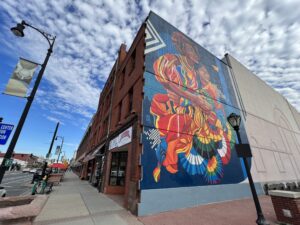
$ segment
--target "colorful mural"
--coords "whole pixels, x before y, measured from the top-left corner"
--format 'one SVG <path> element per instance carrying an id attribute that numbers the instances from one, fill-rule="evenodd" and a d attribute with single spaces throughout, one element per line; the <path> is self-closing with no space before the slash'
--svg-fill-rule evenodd
<path id="1" fill-rule="evenodd" d="M 235 111 L 232 105 L 236 105 L 235 97 L 231 85 L 227 67 L 224 63 L 153 13 L 147 18 L 146 41 L 146 65 L 143 108 L 143 123 L 144 127 L 142 164 L 143 168 L 143 178 L 141 184 L 141 189 L 204 185 L 241 182 L 245 177 L 239 160 L 233 152 L 233 148 L 236 141 L 235 134 L 226 120 L 228 114 Z"/>

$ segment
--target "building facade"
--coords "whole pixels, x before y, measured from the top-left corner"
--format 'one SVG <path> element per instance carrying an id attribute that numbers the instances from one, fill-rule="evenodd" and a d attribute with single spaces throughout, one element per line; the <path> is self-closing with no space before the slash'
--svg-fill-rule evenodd
<path id="1" fill-rule="evenodd" d="M 242 116 L 241 135 L 243 143 L 250 143 L 253 156 L 249 161 L 258 193 L 263 194 L 262 185 L 267 182 L 290 181 L 299 179 L 300 135 L 300 114 L 285 99 L 253 74 L 231 56 L 226 54 L 222 61 L 155 14 L 151 12 L 141 27 L 128 51 L 125 46 L 121 45 L 117 60 L 101 93 L 97 111 L 91 123 L 90 132 L 84 136 L 82 143 L 86 142 L 85 148 L 81 143 L 75 160 L 81 163 L 81 177 L 90 180 L 101 192 L 109 194 L 119 194 L 124 196 L 124 207 L 138 215 L 145 215 L 179 208 L 190 207 L 202 204 L 243 198 L 251 196 L 244 165 L 235 153 L 236 134 L 227 122 L 227 116 L 233 112 Z"/>
<path id="2" fill-rule="evenodd" d="M 33 155 L 34 154 L 22 153 L 13 153 L 12 155 L 13 163 L 16 163 L 22 166 L 22 167 L 31 166 L 37 163 L 39 158 L 38 157 Z M 0 153 L 0 163 L 2 163 L 2 161 L 5 155 L 5 153 Z"/>

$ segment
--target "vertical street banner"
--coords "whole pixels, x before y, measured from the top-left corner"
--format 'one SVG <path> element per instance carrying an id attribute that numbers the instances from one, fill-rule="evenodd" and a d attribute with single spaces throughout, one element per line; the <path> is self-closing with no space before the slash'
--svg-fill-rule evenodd
<path id="1" fill-rule="evenodd" d="M 56 148 L 55 155 L 59 155 L 60 153 L 60 146 L 57 146 Z"/>
<path id="2" fill-rule="evenodd" d="M 5 94 L 21 97 L 26 97 L 27 91 L 30 83 L 32 79 L 34 73 L 38 65 L 38 64 L 27 60 L 22 58 L 20 58 L 7 85 L 5 90 L 4 93 Z"/>

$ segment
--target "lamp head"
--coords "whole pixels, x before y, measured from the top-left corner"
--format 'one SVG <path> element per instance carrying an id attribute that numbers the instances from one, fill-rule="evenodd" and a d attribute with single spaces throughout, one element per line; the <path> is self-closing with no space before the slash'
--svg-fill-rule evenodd
<path id="1" fill-rule="evenodd" d="M 24 37 L 24 33 L 23 31 L 25 28 L 23 21 L 22 23 L 18 23 L 16 27 L 11 28 L 11 30 L 16 36 L 20 37 Z"/>
<path id="2" fill-rule="evenodd" d="M 236 130 L 239 130 L 239 128 L 241 120 L 241 116 L 234 113 L 231 113 L 227 118 L 227 120 L 232 127 Z"/>

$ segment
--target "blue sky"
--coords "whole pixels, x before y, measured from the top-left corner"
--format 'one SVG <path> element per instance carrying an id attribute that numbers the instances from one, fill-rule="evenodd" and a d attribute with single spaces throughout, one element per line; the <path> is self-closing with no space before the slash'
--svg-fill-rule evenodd
<path id="1" fill-rule="evenodd" d="M 47 42 L 37 33 L 26 27 L 24 38 L 17 38 L 10 32 L 10 28 L 23 19 L 27 22 L 49 33 L 57 36 L 55 47 L 44 76 L 19 139 L 15 151 L 45 155 L 48 150 L 57 120 L 61 122 L 57 135 L 65 137 L 64 149 L 69 159 L 80 142 L 83 134 L 91 118 L 97 107 L 99 95 L 113 65 L 120 44 L 125 43 L 129 47 L 135 35 L 148 13 L 152 10 L 221 59 L 226 52 L 232 55 L 267 83 L 272 86 L 280 93 L 286 97 L 293 106 L 300 110 L 300 27 L 297 1 L 253 1 L 212 1 L 186 0 L 158 1 L 90 0 L 29 0 L 21 3 L 16 0 L 2 0 L 0 4 L 0 91 L 2 92 L 20 56 L 42 64 L 47 50 Z M 6 123 L 17 124 L 27 100 L 19 98 L 0 94 L 0 115 Z M 5 152 L 8 145 L 0 146 L 0 152 Z M 55 143 L 54 148 L 60 144 L 60 140 Z"/>

